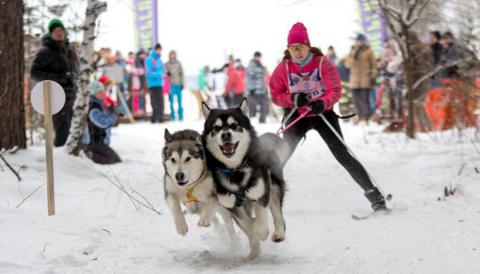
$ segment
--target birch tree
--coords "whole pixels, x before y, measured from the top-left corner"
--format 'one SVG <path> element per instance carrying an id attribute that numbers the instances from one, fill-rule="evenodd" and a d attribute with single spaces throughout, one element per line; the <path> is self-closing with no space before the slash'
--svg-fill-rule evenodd
<path id="1" fill-rule="evenodd" d="M 90 60 L 94 50 L 93 45 L 95 34 L 96 21 L 100 14 L 106 11 L 107 5 L 106 3 L 95 0 L 88 0 L 85 19 L 83 40 L 81 44 L 80 70 L 78 82 L 78 86 L 79 90 L 74 105 L 74 116 L 72 120 L 69 136 L 67 140 L 67 149 L 68 153 L 73 155 L 78 156 L 82 148 L 81 141 L 86 122 L 88 110 L 88 93 L 87 89 L 90 75 L 93 71 Z"/>

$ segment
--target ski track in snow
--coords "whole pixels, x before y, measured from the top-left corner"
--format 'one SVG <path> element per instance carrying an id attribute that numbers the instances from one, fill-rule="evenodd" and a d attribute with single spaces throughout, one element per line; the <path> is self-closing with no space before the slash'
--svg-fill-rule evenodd
<path id="1" fill-rule="evenodd" d="M 238 239 L 231 248 L 227 236 L 212 228 L 197 228 L 198 216 L 187 216 L 189 231 L 186 237 L 177 236 L 172 217 L 163 199 L 163 167 L 161 163 L 161 151 L 165 126 L 140 123 L 134 125 L 122 125 L 113 131 L 113 146 L 124 162 L 113 166 L 96 165 L 84 157 L 69 157 L 62 148 L 54 150 L 55 166 L 56 216 L 47 217 L 45 185 L 33 195 L 18 209 L 14 208 L 23 198 L 45 181 L 44 147 L 36 146 L 5 157 L 16 166 L 24 163 L 28 167 L 20 173 L 23 179 L 19 184 L 8 170 L 0 171 L 0 273 L 273 273 L 480 273 L 480 175 L 473 168 L 480 168 L 480 155 L 467 138 L 460 142 L 456 132 L 420 134 L 417 140 L 407 140 L 404 134 L 384 134 L 378 126 L 355 127 L 349 124 L 341 124 L 347 143 L 385 192 L 393 194 L 393 213 L 361 221 L 353 221 L 349 215 L 369 213 L 369 206 L 360 189 L 333 157 L 321 138 L 314 132 L 309 133 L 304 143 L 300 144 L 284 170 L 288 189 L 284 205 L 284 211 L 287 224 L 287 239 L 284 243 L 262 242 L 262 255 L 254 261 L 245 260 L 250 248 L 243 233 L 237 233 Z M 117 176 L 123 185 L 144 195 L 163 215 L 158 215 L 142 207 L 136 209 L 131 200 L 103 177 L 102 172 L 110 177 Z M 191 128 L 201 132 L 203 125 L 198 121 L 182 123 L 171 122 L 166 124 L 170 131 Z M 443 197 L 443 188 L 455 179 L 458 190 L 453 197 Z M 260 126 L 254 123 L 258 132 L 274 132 L 278 126 L 277 122 Z M 461 175 L 456 177 L 463 160 L 467 165 Z M 466 131 L 471 139 L 474 135 L 474 131 Z M 274 227 L 270 219 L 270 231 Z"/>

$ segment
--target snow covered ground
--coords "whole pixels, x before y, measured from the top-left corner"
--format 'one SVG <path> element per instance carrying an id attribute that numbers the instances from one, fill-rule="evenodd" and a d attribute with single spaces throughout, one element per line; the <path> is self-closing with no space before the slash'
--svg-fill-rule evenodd
<path id="1" fill-rule="evenodd" d="M 16 207 L 26 195 L 45 182 L 44 147 L 36 146 L 4 156 L 18 168 L 22 163 L 28 167 L 20 173 L 23 179 L 20 183 L 3 165 L 0 171 L 0 273 L 270 273 L 480 273 L 480 143 L 472 143 L 474 131 L 467 131 L 461 141 L 453 131 L 440 134 L 419 135 L 416 141 L 407 140 L 404 134 L 383 134 L 378 126 L 356 127 L 349 124 L 342 124 L 347 142 L 385 191 L 395 196 L 390 205 L 395 209 L 391 214 L 356 222 L 349 216 L 353 213 L 361 214 L 369 212 L 369 205 L 359 188 L 340 165 L 336 162 L 319 136 L 313 132 L 309 133 L 304 143 L 300 145 L 284 170 L 288 188 L 284 209 L 287 225 L 287 239 L 284 243 L 262 242 L 262 255 L 254 261 L 244 261 L 249 251 L 246 238 L 239 232 L 239 248 L 230 248 L 225 237 L 211 228 L 196 227 L 198 216 L 186 216 L 190 231 L 185 238 L 176 234 L 171 215 L 163 199 L 161 153 L 165 125 L 172 131 L 188 128 L 202 130 L 202 121 L 190 121 L 182 123 L 121 125 L 113 130 L 113 146 L 124 162 L 113 166 L 98 166 L 85 157 L 70 157 L 62 148 L 54 150 L 55 168 L 56 216 L 48 217 L 45 185 L 18 208 Z M 102 174 L 112 177 L 116 176 L 123 185 L 144 195 L 163 215 L 158 215 L 142 207 L 137 209 L 129 198 L 112 185 Z M 442 189 L 450 183 L 456 183 L 457 190 L 454 196 L 444 198 Z M 279 123 L 257 126 L 257 132 L 275 131 Z M 464 164 L 461 174 L 457 175 Z"/>

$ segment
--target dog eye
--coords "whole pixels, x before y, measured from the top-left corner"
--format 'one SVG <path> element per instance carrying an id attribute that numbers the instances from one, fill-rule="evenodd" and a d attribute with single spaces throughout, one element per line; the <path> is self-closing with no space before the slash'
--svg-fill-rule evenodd
<path id="1" fill-rule="evenodd" d="M 234 123 L 230 125 L 230 127 L 232 130 L 236 130 L 238 128 L 238 124 L 236 123 Z"/>
<path id="2" fill-rule="evenodd" d="M 172 163 L 176 163 L 176 160 L 173 158 L 170 159 Z"/>
<path id="3" fill-rule="evenodd" d="M 189 162 L 191 159 L 191 158 L 189 155 L 185 160 L 185 162 Z"/>
<path id="4" fill-rule="evenodd" d="M 221 129 L 221 127 L 219 126 L 214 126 L 214 130 L 216 131 L 220 131 Z"/>

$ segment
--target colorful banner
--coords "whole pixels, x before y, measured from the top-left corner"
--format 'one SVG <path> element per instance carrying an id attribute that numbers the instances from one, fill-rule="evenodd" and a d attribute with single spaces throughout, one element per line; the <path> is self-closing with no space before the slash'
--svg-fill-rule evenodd
<path id="1" fill-rule="evenodd" d="M 386 24 L 383 17 L 383 13 L 377 1 L 371 0 L 359 0 L 360 7 L 361 29 L 362 31 L 367 37 L 368 42 L 372 48 L 376 56 L 380 56 L 383 52 L 385 48 L 388 37 L 388 33 Z"/>
<path id="2" fill-rule="evenodd" d="M 157 11 L 157 0 L 134 0 L 135 6 L 135 25 L 137 45 L 138 49 L 142 49 L 146 50 L 155 46 L 158 41 L 158 34 Z"/>

